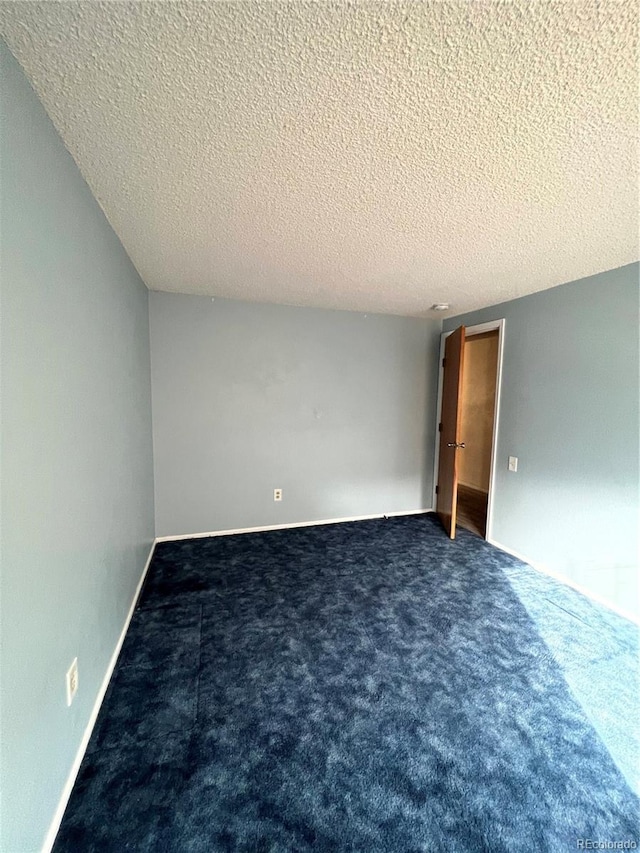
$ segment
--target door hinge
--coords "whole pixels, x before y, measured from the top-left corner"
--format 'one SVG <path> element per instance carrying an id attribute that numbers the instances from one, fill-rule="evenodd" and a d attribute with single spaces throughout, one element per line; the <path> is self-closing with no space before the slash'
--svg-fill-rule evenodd
<path id="1" fill-rule="evenodd" d="M 444 369 L 446 362 L 446 358 L 443 358 L 442 362 L 442 366 Z"/>
<path id="2" fill-rule="evenodd" d="M 436 485 L 435 490 L 436 495 L 439 494 L 439 485 Z"/>
<path id="3" fill-rule="evenodd" d="M 443 428 L 442 422 L 439 423 L 438 431 L 441 432 L 442 430 L 442 426 Z"/>

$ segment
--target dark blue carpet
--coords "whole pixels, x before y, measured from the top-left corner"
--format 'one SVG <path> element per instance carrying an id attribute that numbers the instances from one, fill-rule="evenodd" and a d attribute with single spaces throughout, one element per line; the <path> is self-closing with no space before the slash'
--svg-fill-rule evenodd
<path id="1" fill-rule="evenodd" d="M 612 657 L 637 657 L 637 633 L 624 620 L 591 610 L 589 619 L 576 619 L 566 644 L 558 631 L 544 642 L 539 625 L 546 620 L 535 610 L 537 573 L 464 531 L 450 543 L 432 515 L 159 544 L 55 846 L 55 851 L 170 851 L 174 853 L 214 853 L 218 851 L 509 851 L 575 851 L 579 839 L 640 842 L 639 802 L 596 731 L 596 715 L 585 712 L 566 682 L 568 669 L 557 651 L 573 647 L 571 663 L 594 662 L 589 638 L 595 627 Z"/>

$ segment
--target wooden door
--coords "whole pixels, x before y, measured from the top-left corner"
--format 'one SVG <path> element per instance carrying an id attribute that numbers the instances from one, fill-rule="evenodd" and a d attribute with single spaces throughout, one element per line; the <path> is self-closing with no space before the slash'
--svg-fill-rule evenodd
<path id="1" fill-rule="evenodd" d="M 464 452 L 464 445 L 460 437 L 462 384 L 465 338 L 465 327 L 461 326 L 446 338 L 445 347 L 442 402 L 441 409 L 438 478 L 436 510 L 445 530 L 451 539 L 455 539 L 457 499 L 457 457 L 460 452 Z"/>

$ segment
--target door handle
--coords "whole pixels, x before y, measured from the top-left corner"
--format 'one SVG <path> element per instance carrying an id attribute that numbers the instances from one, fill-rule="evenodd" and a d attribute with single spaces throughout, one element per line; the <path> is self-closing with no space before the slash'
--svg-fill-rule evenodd
<path id="1" fill-rule="evenodd" d="M 448 444 L 447 442 L 447 447 L 451 447 L 463 449 L 465 448 L 465 444 L 464 442 L 460 443 L 453 442 L 449 442 Z"/>

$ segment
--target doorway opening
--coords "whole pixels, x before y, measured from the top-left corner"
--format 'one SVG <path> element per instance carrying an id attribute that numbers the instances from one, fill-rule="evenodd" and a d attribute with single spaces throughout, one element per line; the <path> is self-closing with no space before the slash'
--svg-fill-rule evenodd
<path id="1" fill-rule="evenodd" d="M 466 335 L 464 347 L 464 365 L 460 406 L 461 410 L 461 431 L 465 445 L 464 452 L 460 453 L 458 469 L 457 524 L 484 538 L 486 534 L 488 501 L 490 484 L 498 352 L 498 329 L 478 334 Z"/>
<path id="2" fill-rule="evenodd" d="M 462 527 L 485 539 L 490 539 L 491 531 L 493 487 L 494 483 L 503 346 L 504 319 L 468 328 L 462 327 L 442 335 L 441 352 L 441 367 L 438 406 L 438 425 L 434 482 L 435 486 L 434 504 L 447 533 L 454 539 L 456 527 Z"/>

